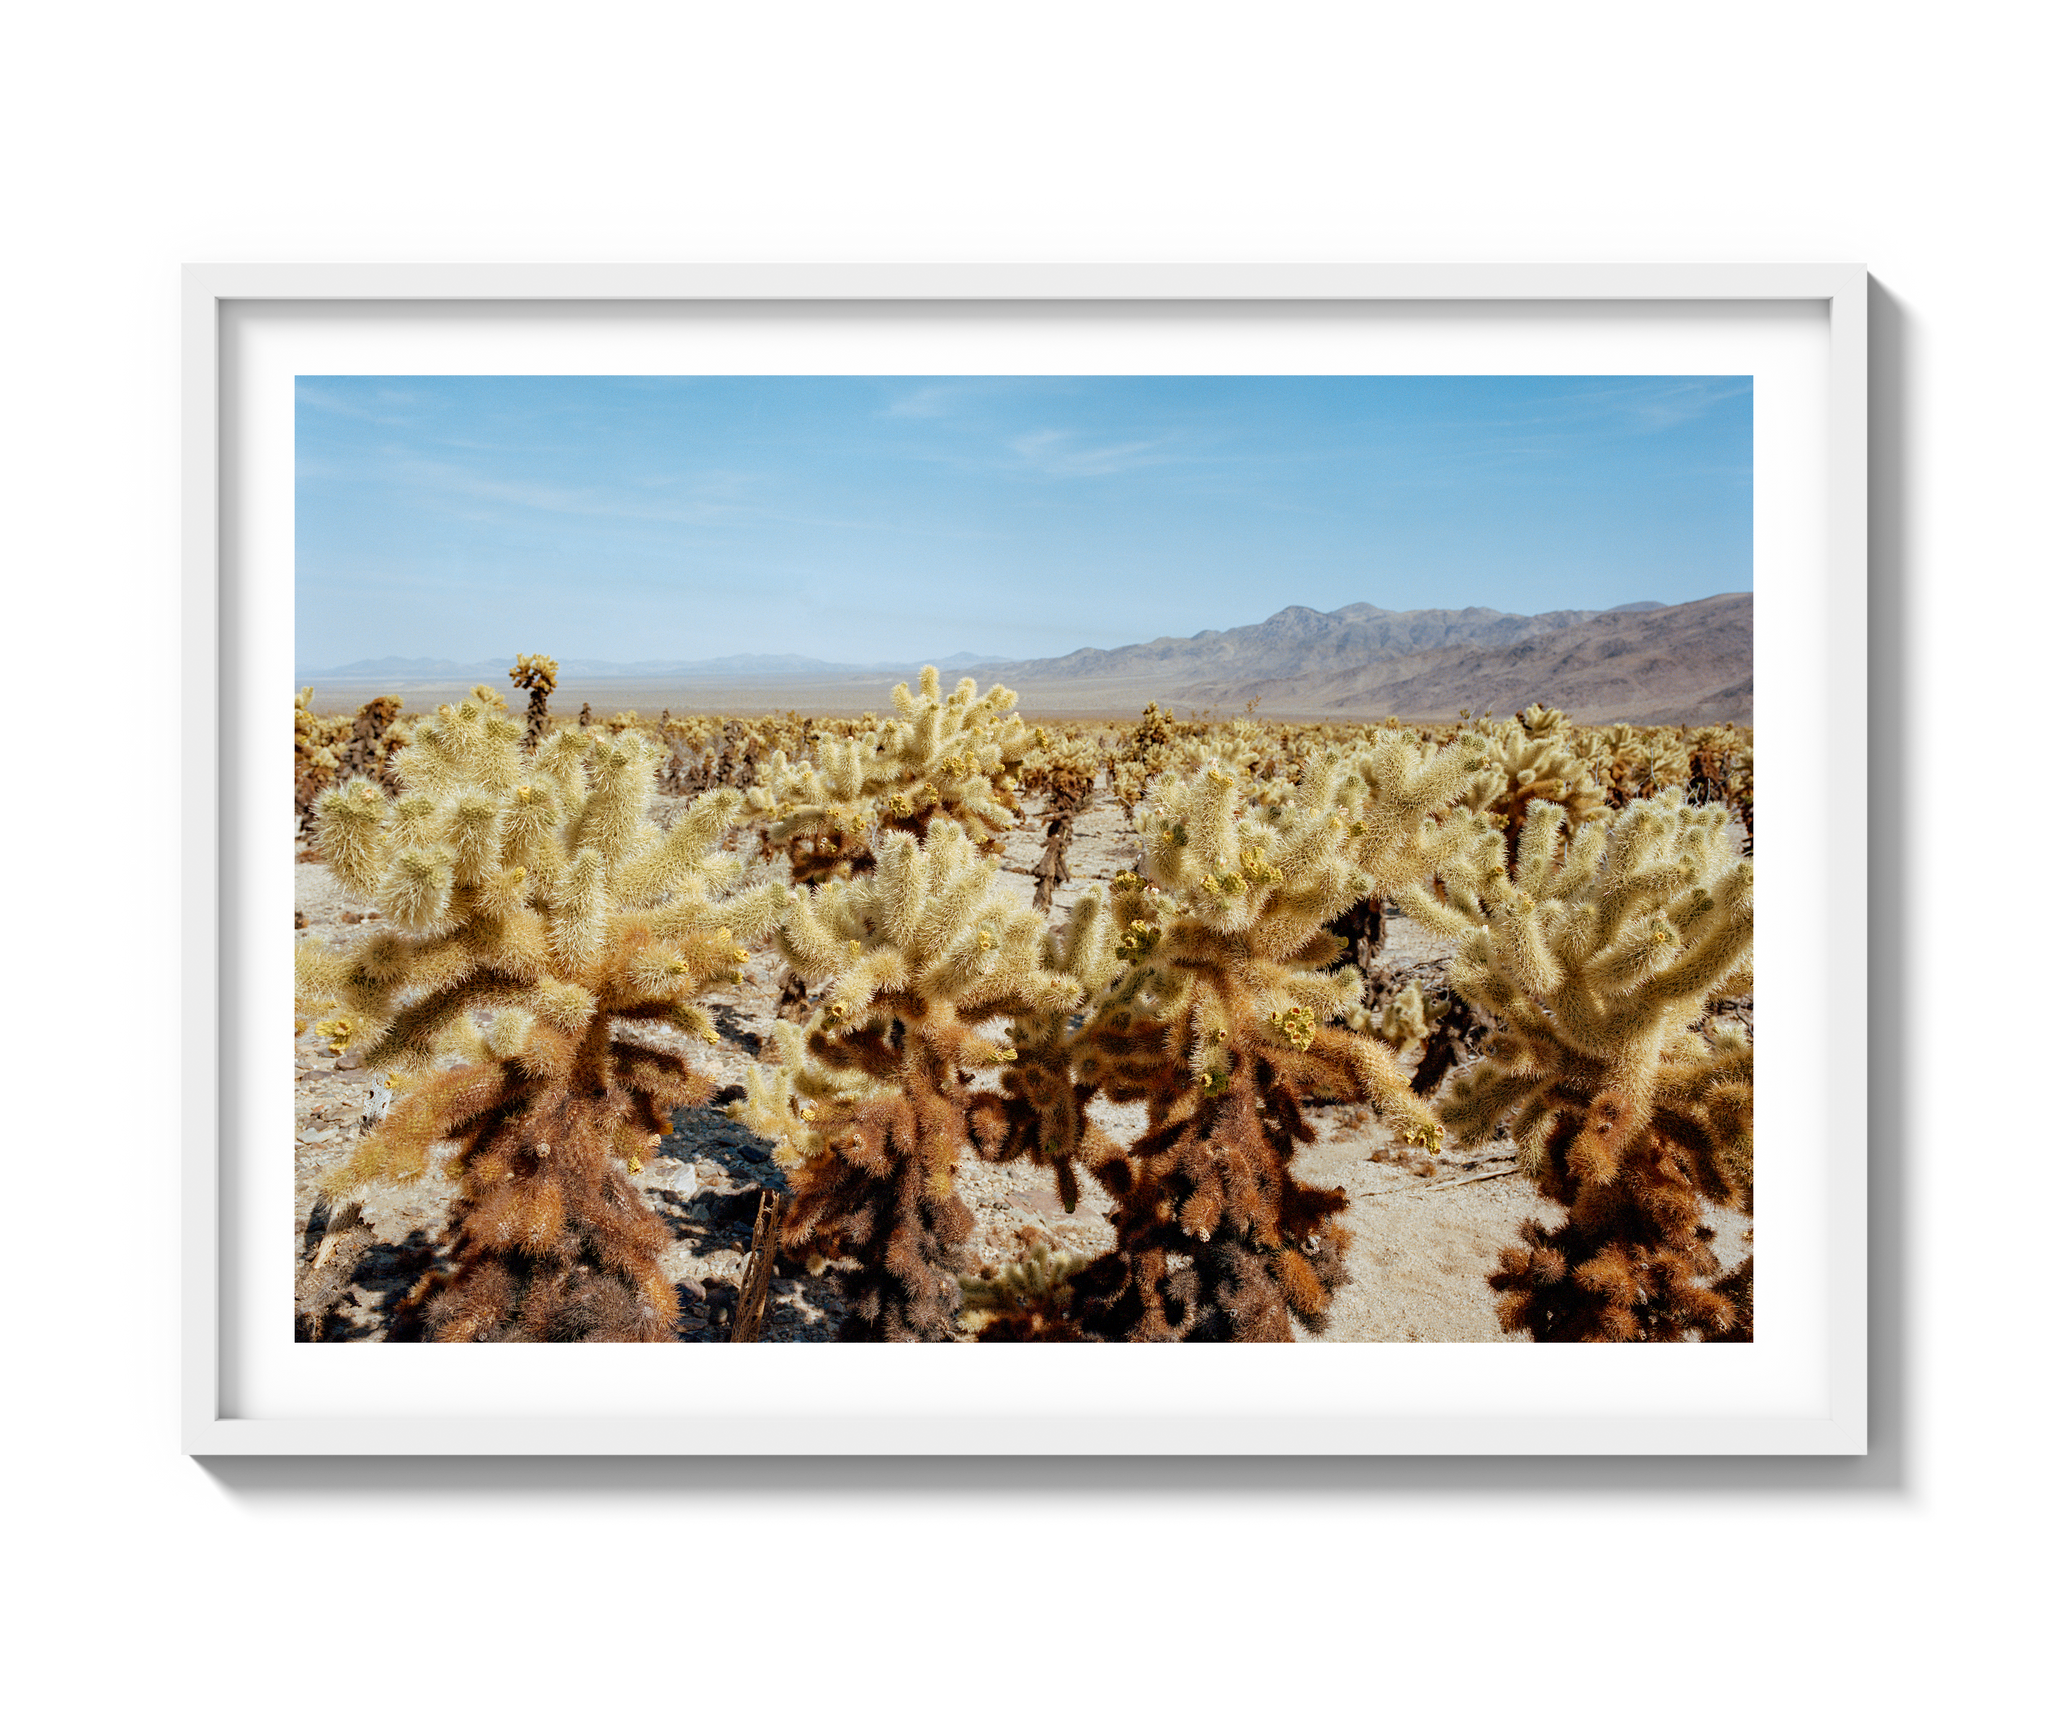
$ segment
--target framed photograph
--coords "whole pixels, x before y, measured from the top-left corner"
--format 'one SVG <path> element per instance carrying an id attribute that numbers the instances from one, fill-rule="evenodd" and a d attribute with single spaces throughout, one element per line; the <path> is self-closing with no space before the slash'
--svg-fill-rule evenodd
<path id="1" fill-rule="evenodd" d="M 1865 264 L 192 264 L 182 270 L 180 1017 L 180 1450 L 188 1455 L 275 1452 L 1420 1452 L 1868 1452 L 1866 1277 L 1866 682 L 1868 299 Z M 296 384 L 305 377 L 1666 377 L 1749 378 L 1755 415 L 1755 723 L 1768 837 L 1757 879 L 1757 974 L 1770 1021 L 1757 1065 L 1757 1339 L 1751 1343 L 1277 1343 L 437 1345 L 293 1342 L 291 963 L 282 724 L 294 690 Z"/>

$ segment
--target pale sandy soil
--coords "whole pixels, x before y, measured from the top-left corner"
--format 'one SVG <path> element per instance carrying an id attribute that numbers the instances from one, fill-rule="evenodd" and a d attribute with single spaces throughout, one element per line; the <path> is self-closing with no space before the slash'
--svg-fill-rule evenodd
<path id="1" fill-rule="evenodd" d="M 1318 1138 L 1296 1161 L 1299 1178 L 1349 1193 L 1350 1277 L 1320 1338 L 1297 1326 L 1300 1340 L 1464 1342 L 1504 1341 L 1485 1276 L 1529 1217 L 1554 1222 L 1562 1214 L 1512 1172 L 1506 1144 L 1448 1149 L 1436 1160 L 1399 1144 L 1367 1108 L 1340 1104 L 1310 1111 Z M 740 1275 L 759 1189 L 784 1185 L 763 1144 L 714 1107 L 676 1113 L 676 1133 L 637 1180 L 675 1235 L 665 1262 L 684 1299 L 684 1340 L 717 1340 Z M 1060 1249 L 1092 1256 L 1110 1245 L 1109 1200 L 1084 1173 L 1076 1213 L 1063 1212 L 1051 1174 L 1023 1164 L 992 1165 L 962 1164 L 957 1186 L 977 1221 L 965 1268 L 1017 1258 L 1035 1232 Z M 433 1176 L 409 1187 L 378 1187 L 363 1200 L 376 1239 L 336 1320 L 336 1339 L 379 1340 L 388 1309 L 432 1259 L 452 1189 L 444 1178 Z M 306 1034 L 296 1044 L 296 1234 L 302 1253 L 320 1179 L 344 1160 L 362 1126 L 371 1077 Z M 773 1018 L 784 969 L 770 952 L 751 961 L 744 985 L 710 998 L 722 1032 L 718 1046 L 686 1045 L 694 1066 L 736 1086 Z M 1129 867 L 1138 854 L 1118 807 L 1096 807 L 1080 818 L 1068 853 L 1073 882 L 1055 892 L 1055 918 L 1087 887 Z M 829 1339 L 840 1309 L 832 1271 L 820 1277 L 775 1278 L 764 1340 Z M 321 863 L 296 864 L 298 935 L 353 941 L 375 928 L 374 919 L 346 922 L 355 911 Z M 1375 971 L 1399 971 L 1448 952 L 1411 922 L 1392 916 Z M 1041 841 L 1038 817 L 1029 816 L 1010 841 L 1003 883 L 1028 902 Z M 1731 1265 L 1745 1256 L 1746 1219 L 1713 1212 L 1717 1252 Z M 1116 1137 L 1134 1138 L 1143 1125 L 1141 1108 L 1097 1103 L 1096 1120 Z M 658 799 L 654 814 L 664 822 L 683 802 Z"/>

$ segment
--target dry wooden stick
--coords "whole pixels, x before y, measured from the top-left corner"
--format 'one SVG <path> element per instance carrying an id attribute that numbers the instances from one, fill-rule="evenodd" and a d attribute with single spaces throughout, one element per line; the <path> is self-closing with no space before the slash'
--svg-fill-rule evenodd
<path id="1" fill-rule="evenodd" d="M 1518 1175 L 1522 1172 L 1517 1166 L 1480 1175 L 1464 1178 L 1456 1182 L 1436 1183 L 1416 1190 L 1423 1192 L 1438 1190 L 1448 1190 L 1485 1181 Z"/>
<path id="2" fill-rule="evenodd" d="M 1418 1187 L 1399 1187 L 1361 1193 L 1359 1197 L 1390 1196 L 1398 1193 L 1440 1191 L 1520 1174 L 1519 1166 L 1449 1182 L 1434 1182 Z"/>
<path id="3" fill-rule="evenodd" d="M 782 1216 L 779 1198 L 773 1191 L 763 1189 L 752 1233 L 749 1256 L 738 1292 L 730 1340 L 734 1342 L 758 1342 L 773 1273 Z"/>

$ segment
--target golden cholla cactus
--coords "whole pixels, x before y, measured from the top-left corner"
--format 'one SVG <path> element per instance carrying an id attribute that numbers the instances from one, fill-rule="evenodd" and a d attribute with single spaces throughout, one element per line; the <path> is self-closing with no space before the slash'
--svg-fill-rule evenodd
<path id="1" fill-rule="evenodd" d="M 1751 989 L 1753 870 L 1736 852 L 1725 807 L 1688 808 L 1676 789 L 1631 805 L 1611 828 L 1585 825 L 1566 843 L 1561 808 L 1537 804 L 1524 831 L 1522 867 L 1510 878 L 1498 836 L 1446 871 L 1446 901 L 1418 888 L 1401 897 L 1404 908 L 1442 932 L 1462 937 L 1450 981 L 1494 1025 L 1482 1063 L 1455 1082 L 1442 1115 L 1460 1137 L 1481 1141 L 1506 1126 L 1526 1173 L 1570 1214 L 1554 1231 L 1534 1224 L 1494 1277 L 1503 1325 L 1548 1340 L 1663 1340 L 1748 1337 L 1748 1276 L 1709 1282 L 1719 1266 L 1698 1235 L 1702 1198 L 1752 1209 L 1752 1046 L 1738 1024 L 1703 1030 L 1707 1004 Z"/>
<path id="2" fill-rule="evenodd" d="M 515 686 L 530 692 L 526 717 L 525 744 L 529 750 L 538 745 L 548 732 L 547 698 L 556 690 L 559 665 L 553 657 L 537 654 L 520 654 L 508 674 Z"/>
<path id="3" fill-rule="evenodd" d="M 1329 1022 L 1358 1008 L 1360 976 L 1353 967 L 1327 971 L 1339 948 L 1324 921 L 1380 884 L 1366 855 L 1395 883 L 1427 874 L 1465 827 L 1439 823 L 1469 771 L 1469 754 L 1416 752 L 1402 767 L 1388 750 L 1374 761 L 1403 791 L 1374 802 L 1362 773 L 1338 754 L 1317 759 L 1296 795 L 1272 806 L 1247 808 L 1241 777 L 1217 765 L 1190 781 L 1164 780 L 1140 817 L 1145 849 L 1139 870 L 1117 878 L 1110 910 L 1124 972 L 1100 997 L 1069 1049 L 1077 1087 L 1147 1104 L 1148 1130 L 1124 1155 L 1088 1166 L 1116 1201 L 1117 1249 L 1076 1277 L 1070 1324 L 1076 1334 L 1112 1339 L 1289 1340 L 1289 1310 L 1315 1326 L 1343 1278 L 1345 1193 L 1301 1185 L 1290 1170 L 1296 1147 L 1313 1139 L 1300 1104 L 1315 1093 L 1371 1102 L 1414 1138 L 1433 1144 L 1439 1130 L 1381 1042 Z"/>
<path id="4" fill-rule="evenodd" d="M 1124 809 L 1126 824 L 1134 824 L 1137 807 L 1142 801 L 1151 779 L 1142 763 L 1129 759 L 1118 759 L 1109 766 L 1109 774 L 1111 797 Z"/>
<path id="5" fill-rule="evenodd" d="M 336 879 L 394 926 L 348 948 L 299 944 L 299 1005 L 328 1010 L 315 1029 L 335 1046 L 411 1076 L 407 1089 L 334 1180 L 330 1192 L 426 1172 L 435 1145 L 450 1142 L 460 1191 L 451 1212 L 452 1277 L 423 1280 L 409 1306 L 428 1334 L 443 1339 L 667 1339 L 676 1302 L 657 1265 L 668 1235 L 623 1174 L 651 1155 L 671 1109 L 709 1090 L 678 1053 L 617 1036 L 622 1021 L 672 1026 L 710 1041 L 715 1028 L 694 998 L 738 978 L 748 944 L 768 932 L 780 907 L 779 887 L 738 888 L 742 861 L 711 851 L 737 812 L 737 794 L 705 796 L 663 834 L 645 818 L 654 754 L 636 735 L 613 741 L 557 732 L 530 755 L 504 707 L 474 696 L 420 724 L 397 762 L 406 790 L 395 802 L 365 780 L 328 793 L 319 804 L 319 837 Z"/>
<path id="6" fill-rule="evenodd" d="M 1573 736 L 1574 747 L 1587 762 L 1595 783 L 1603 789 L 1610 807 L 1618 809 L 1635 798 L 1652 796 L 1667 787 L 1687 783 L 1690 758 L 1681 730 L 1670 726 L 1642 728 L 1619 722 L 1604 729 L 1577 729 Z"/>
<path id="7" fill-rule="evenodd" d="M 1386 1001 L 1377 1017 L 1370 1020 L 1367 1029 L 1398 1052 L 1409 1045 L 1424 1042 L 1448 1008 L 1448 1002 L 1425 993 L 1419 980 L 1411 978 L 1408 984 Z"/>
<path id="8" fill-rule="evenodd" d="M 872 834 L 899 831 L 921 836 L 939 820 L 957 825 L 984 852 L 1000 851 L 1002 834 L 1016 825 L 1015 774 L 1036 742 L 1021 720 L 1011 715 L 1017 695 L 999 686 L 982 695 L 972 679 L 962 678 L 950 694 L 941 695 L 938 670 L 926 667 L 914 696 L 905 682 L 891 694 L 899 718 L 843 739 L 819 738 L 816 760 L 793 765 L 780 749 L 770 759 L 765 780 L 748 798 L 751 814 L 772 820 L 767 843 L 790 852 L 793 876 L 797 882 L 862 873 L 875 862 Z"/>
<path id="9" fill-rule="evenodd" d="M 1074 1294 L 1072 1281 L 1089 1263 L 1083 1256 L 1054 1249 L 1042 1240 L 1034 1242 L 1023 1259 L 959 1279 L 963 1297 L 963 1331 L 984 1342 L 1068 1339 L 1068 1310 Z"/>
<path id="10" fill-rule="evenodd" d="M 1155 773 L 1163 766 L 1175 736 L 1175 718 L 1171 708 L 1162 712 L 1154 701 L 1149 703 L 1126 737 L 1125 755 L 1148 773 Z"/>
<path id="11" fill-rule="evenodd" d="M 959 825 L 939 821 L 922 841 L 901 832 L 884 836 L 872 870 L 793 899 L 778 938 L 786 958 L 823 1006 L 803 1034 L 781 1033 L 782 1068 L 750 1076 L 750 1097 L 732 1113 L 773 1139 L 792 1188 L 782 1242 L 793 1254 L 853 1260 L 843 1340 L 946 1340 L 953 1334 L 960 1295 L 948 1255 L 971 1231 L 972 1219 L 952 1186 L 975 1108 L 999 1109 L 995 1093 L 971 1093 L 962 1075 L 1007 1064 L 1016 1052 L 976 1028 L 999 1020 L 1068 1010 L 1081 1000 L 1081 984 L 1041 960 L 1044 921 L 999 885 L 996 860 L 981 856 Z"/>
<path id="12" fill-rule="evenodd" d="M 554 691 L 558 683 L 559 665 L 555 658 L 542 654 L 527 654 L 521 653 L 508 675 L 517 687 L 547 696 Z"/>
<path id="13" fill-rule="evenodd" d="M 1035 744 L 1018 772 L 1018 785 L 1027 793 L 1045 795 L 1051 814 L 1075 813 L 1084 807 L 1106 760 L 1099 742 L 1090 734 L 1050 734 L 1041 728 L 1033 730 Z"/>
<path id="14" fill-rule="evenodd" d="M 1088 1119 L 1088 1107 L 1097 1087 L 1077 1075 L 1076 1059 L 1094 1009 L 1126 975 L 1126 965 L 1118 950 L 1119 929 L 1101 889 L 1091 889 L 1076 902 L 1063 925 L 1044 929 L 1038 955 L 1042 969 L 1072 982 L 1048 994 L 1046 1006 L 1013 1014 L 1008 1032 L 1013 1059 L 1000 1075 L 1001 1103 L 979 1103 L 974 1114 L 976 1147 L 986 1159 L 1001 1162 L 1022 1158 L 1053 1170 L 1062 1203 L 1071 1214 L 1079 1198 L 1077 1165 L 1097 1169 L 1121 1152 Z"/>
<path id="15" fill-rule="evenodd" d="M 1275 777 L 1284 753 L 1266 726 L 1249 719 L 1239 719 L 1219 728 L 1183 728 L 1164 748 L 1157 774 L 1186 778 L 1219 767 L 1234 773 L 1245 786 L 1252 803 L 1266 803 L 1283 795 L 1262 790 L 1262 785 Z M 1287 778 L 1280 775 L 1283 793 Z"/>
<path id="16" fill-rule="evenodd" d="M 1742 820 L 1746 834 L 1753 833 L 1753 730 L 1725 724 L 1684 732 L 1683 741 L 1689 760 L 1687 795 L 1690 804 L 1704 804 L 1717 801 L 1730 807 Z"/>
<path id="17" fill-rule="evenodd" d="M 348 718 L 324 717 L 313 711 L 314 688 L 307 686 L 294 696 L 295 766 L 295 806 L 302 834 L 309 828 L 314 805 L 320 795 L 336 783 L 351 726 Z"/>
<path id="18" fill-rule="evenodd" d="M 1517 866 L 1522 831 L 1532 805 L 1541 800 L 1562 807 L 1571 828 L 1602 816 L 1608 796 L 1584 757 L 1575 749 L 1570 721 L 1561 711 L 1532 704 L 1513 721 L 1480 723 L 1474 731 L 1488 742 L 1487 768 L 1475 775 L 1463 802 L 1503 831 L 1510 872 Z"/>
<path id="19" fill-rule="evenodd" d="M 366 777 L 385 787 L 396 785 L 395 756 L 409 740 L 409 731 L 401 722 L 402 698 L 386 695 L 369 699 L 355 712 L 346 746 L 342 750 L 335 785 L 341 785 L 356 777 Z"/>

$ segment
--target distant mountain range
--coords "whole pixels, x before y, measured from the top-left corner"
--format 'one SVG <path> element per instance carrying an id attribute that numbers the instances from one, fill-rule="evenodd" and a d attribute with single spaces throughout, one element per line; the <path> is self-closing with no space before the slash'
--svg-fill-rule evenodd
<path id="1" fill-rule="evenodd" d="M 1256 697 L 1262 715 L 1298 717 L 1449 719 L 1463 709 L 1506 714 L 1536 702 L 1562 707 L 1583 722 L 1696 723 L 1753 721 L 1753 598 L 1744 591 L 1677 605 L 1638 601 L 1602 611 L 1562 610 L 1526 617 L 1483 608 L 1388 611 L 1363 602 L 1325 613 L 1296 605 L 1253 625 L 1020 662 L 961 652 L 935 665 L 1018 690 L 1027 709 L 1049 714 L 1134 713 L 1148 700 L 1193 712 L 1232 713 Z M 846 664 L 797 655 L 736 655 L 696 662 L 561 660 L 562 685 L 602 701 L 598 683 L 618 683 L 613 697 L 656 701 L 669 685 L 686 704 L 691 684 L 709 701 L 879 708 L 878 677 L 914 677 L 922 662 Z M 388 657 L 298 673 L 301 685 L 370 684 L 394 688 L 506 682 L 510 663 Z"/>
<path id="2" fill-rule="evenodd" d="M 1638 602 L 1603 611 L 1556 611 L 1524 617 L 1481 608 L 1395 612 L 1360 603 L 1328 613 L 1291 607 L 1256 625 L 1038 661 L 983 664 L 978 673 L 1012 687 L 1042 707 L 1116 706 L 1149 700 L 1228 713 L 1257 697 L 1262 714 L 1449 719 L 1463 709 L 1506 714 L 1536 701 L 1562 707 L 1583 721 L 1696 724 L 1753 721 L 1753 600 L 1745 591 L 1678 605 Z"/>
<path id="3" fill-rule="evenodd" d="M 1083 649 L 1058 658 L 992 664 L 1003 674 L 1032 679 L 1123 679 L 1161 675 L 1231 682 L 1251 678 L 1286 678 L 1311 673 L 1331 673 L 1441 648 L 1507 646 L 1536 635 L 1564 630 L 1604 615 L 1658 612 L 1666 605 L 1642 601 L 1606 611 L 1566 610 L 1525 617 L 1488 609 L 1388 611 L 1364 602 L 1326 613 L 1298 606 L 1285 609 L 1261 623 L 1222 631 L 1207 630 L 1188 638 L 1166 637 L 1113 650 Z"/>
<path id="4" fill-rule="evenodd" d="M 1421 719 L 1453 717 L 1460 709 L 1508 714 L 1536 701 L 1563 708 L 1584 722 L 1753 723 L 1753 598 L 1745 591 L 1669 607 L 1610 611 L 1491 648 L 1455 644 L 1344 668 L 1313 667 L 1287 675 L 1194 686 L 1189 694 L 1211 704 L 1260 697 L 1262 708 L 1313 708 L 1364 719 L 1394 713 Z"/>

